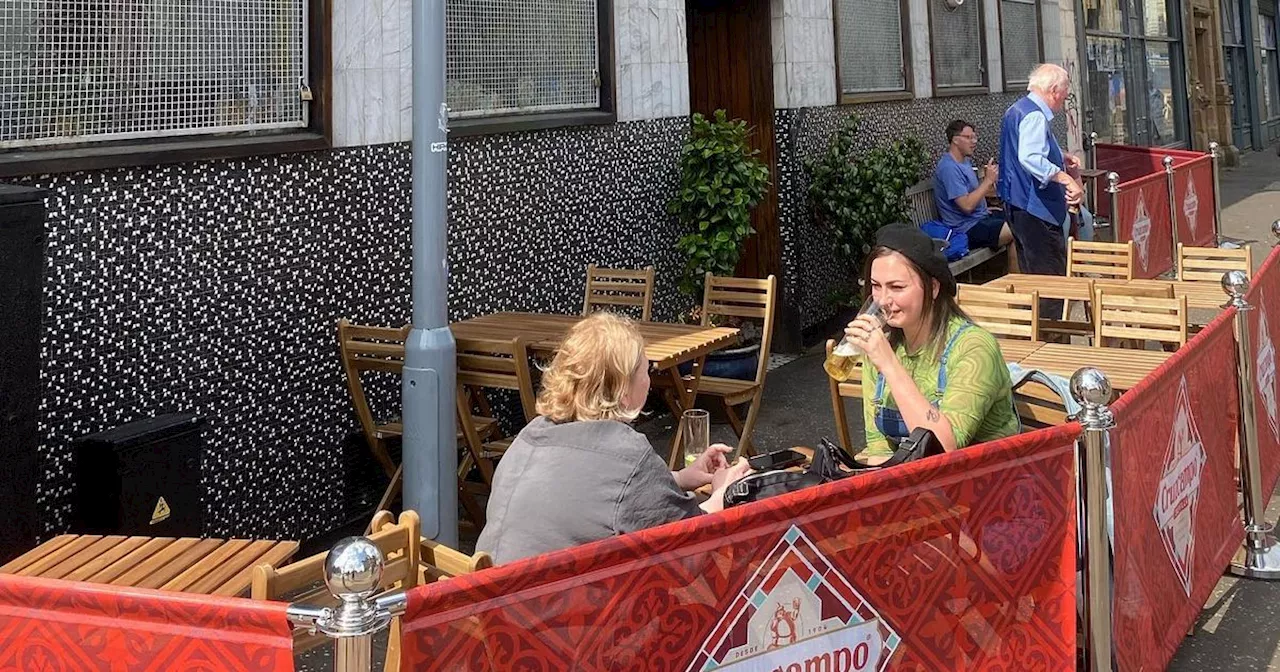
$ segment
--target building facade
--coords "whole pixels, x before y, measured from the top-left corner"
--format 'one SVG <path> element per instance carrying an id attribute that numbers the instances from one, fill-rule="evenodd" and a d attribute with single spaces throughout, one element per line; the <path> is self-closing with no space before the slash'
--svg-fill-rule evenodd
<path id="1" fill-rule="evenodd" d="M 258 0 L 196 8 L 185 2 L 151 2 L 151 9 L 71 9 L 1 0 L 12 11 L 0 12 L 0 177 L 49 190 L 40 391 L 40 503 L 45 533 L 64 531 L 70 522 L 72 439 L 135 419 L 172 411 L 194 411 L 208 420 L 203 471 L 208 534 L 310 537 L 367 512 L 351 492 L 381 492 L 354 464 L 366 457 L 344 441 L 357 426 L 338 362 L 335 320 L 399 326 L 410 316 L 411 0 Z M 822 154 L 845 116 L 860 114 L 865 144 L 915 133 L 936 157 L 943 149 L 942 128 L 953 118 L 969 119 L 981 135 L 979 156 L 994 156 L 1000 116 L 1024 92 L 1027 73 L 1039 61 L 1061 62 L 1078 71 L 1074 11 L 1064 0 L 664 0 L 448 0 L 448 145 L 449 317 L 454 320 L 501 310 L 571 312 L 580 309 L 585 265 L 657 268 L 655 319 L 672 320 L 693 301 L 677 293 L 679 225 L 666 214 L 691 113 L 724 108 L 755 126 L 753 140 L 772 170 L 772 187 L 744 262 L 744 274 L 778 274 L 783 291 L 778 340 L 796 345 L 803 330 L 820 328 L 837 310 L 828 297 L 856 281 L 810 213 L 805 160 Z M 1071 148 L 1080 148 L 1082 99 L 1076 95 L 1054 129 Z M 379 405 L 394 413 L 397 389 L 389 382 Z"/>
<path id="2" fill-rule="evenodd" d="M 1080 59 L 1085 65 L 1087 111 L 1084 118 L 1085 133 L 1096 132 L 1100 141 L 1159 146 L 1188 147 L 1205 151 L 1214 140 L 1225 148 L 1227 162 L 1233 162 L 1240 151 L 1260 150 L 1280 137 L 1280 77 L 1276 62 L 1276 2 L 1272 0 L 1144 0 L 1135 3 L 1114 0 L 1079 0 L 1076 25 L 1085 38 L 1080 44 Z"/>

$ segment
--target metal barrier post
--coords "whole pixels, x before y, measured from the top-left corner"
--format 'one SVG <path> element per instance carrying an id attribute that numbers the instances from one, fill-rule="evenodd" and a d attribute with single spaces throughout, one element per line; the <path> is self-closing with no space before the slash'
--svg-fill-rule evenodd
<path id="1" fill-rule="evenodd" d="M 1177 222 L 1177 215 L 1179 211 L 1176 201 L 1176 193 L 1173 164 L 1175 160 L 1170 156 L 1165 156 L 1162 162 L 1166 173 L 1169 202 L 1169 208 L 1172 233 L 1172 267 L 1166 274 L 1173 278 L 1177 278 L 1179 273 L 1178 264 L 1178 254 L 1179 236 Z"/>
<path id="2" fill-rule="evenodd" d="M 1118 173 L 1114 172 L 1108 172 L 1106 176 L 1108 185 L 1107 187 L 1110 209 L 1108 226 L 1112 229 L 1111 237 L 1114 242 L 1120 242 L 1117 238 L 1119 234 L 1119 215 L 1118 211 L 1119 177 Z"/>
<path id="3" fill-rule="evenodd" d="M 1084 510 L 1081 554 L 1084 558 L 1083 589 L 1085 604 L 1082 611 L 1086 669 L 1092 672 L 1110 672 L 1112 665 L 1111 581 L 1112 573 L 1108 525 L 1104 455 L 1109 445 L 1109 430 L 1115 426 L 1114 417 L 1107 406 L 1112 394 L 1111 384 L 1103 372 L 1095 368 L 1083 368 L 1076 371 L 1070 380 L 1071 394 L 1083 406 L 1079 419 L 1083 429 L 1078 446 L 1077 481 L 1081 487 Z"/>
<path id="4" fill-rule="evenodd" d="M 1234 574 L 1251 578 L 1274 580 L 1280 579 L 1280 548 L 1269 527 L 1264 524 L 1266 495 L 1263 491 L 1254 400 L 1254 362 L 1249 327 L 1248 313 L 1253 309 L 1244 298 L 1249 286 L 1248 276 L 1243 271 L 1228 271 L 1220 283 L 1230 299 L 1224 308 L 1233 307 L 1237 310 L 1233 324 L 1237 349 L 1237 363 L 1240 406 L 1238 432 L 1245 540 L 1233 559 L 1230 571 Z"/>
<path id="5" fill-rule="evenodd" d="M 1096 132 L 1090 132 L 1085 150 L 1087 162 L 1087 167 L 1091 170 L 1097 170 L 1096 147 L 1098 135 Z M 1097 196 L 1096 192 L 1097 186 L 1097 181 L 1092 179 L 1089 181 L 1093 188 L 1089 189 L 1087 193 L 1088 205 L 1090 212 L 1096 215 L 1097 211 Z"/>
<path id="6" fill-rule="evenodd" d="M 375 633 L 387 627 L 393 617 L 403 614 L 406 602 L 403 592 L 370 599 L 378 588 L 386 561 L 377 546 L 364 537 L 349 537 L 338 542 L 329 552 L 325 562 L 324 577 L 327 588 L 339 601 L 339 606 L 321 608 L 300 604 L 290 604 L 287 614 L 291 622 L 320 632 L 334 640 L 333 672 L 370 672 L 372 665 L 372 638 Z"/>
<path id="7" fill-rule="evenodd" d="M 1221 223 L 1221 200 L 1219 183 L 1220 147 L 1216 141 L 1211 141 L 1209 144 L 1210 153 L 1212 157 L 1212 170 L 1214 195 L 1214 220 L 1215 246 L 1221 246 L 1223 242 Z"/>

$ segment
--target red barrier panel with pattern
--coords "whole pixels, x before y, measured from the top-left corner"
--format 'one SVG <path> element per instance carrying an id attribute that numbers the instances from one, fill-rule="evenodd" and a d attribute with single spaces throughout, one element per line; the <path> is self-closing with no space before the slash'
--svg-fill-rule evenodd
<path id="1" fill-rule="evenodd" d="M 1144 177 L 1153 173 L 1164 173 L 1162 162 L 1163 156 L 1169 154 L 1167 150 L 1103 143 L 1096 143 L 1095 148 L 1094 165 L 1101 170 L 1118 173 L 1121 184 Z"/>
<path id="2" fill-rule="evenodd" d="M 36 578 L 0 574 L 0 671 L 161 672 L 176 670 L 197 670 L 201 672 L 290 672 L 293 668 L 291 627 L 287 621 L 284 604 Z"/>
<path id="3" fill-rule="evenodd" d="M 1065 670 L 1074 668 L 1076 631 L 1073 444 L 1080 428 L 1074 423 L 983 445 L 692 519 L 527 559 L 411 590 L 402 629 L 402 670 L 444 666 L 452 670 L 790 670 Z"/>
<path id="4" fill-rule="evenodd" d="M 1247 300 L 1254 309 L 1249 315 L 1251 342 L 1254 351 L 1253 364 L 1255 368 L 1255 409 L 1263 492 L 1272 493 L 1280 476 L 1280 378 L 1277 374 L 1277 348 L 1280 344 L 1280 247 L 1275 247 L 1253 278 Z"/>
<path id="5" fill-rule="evenodd" d="M 1169 360 L 1122 397 L 1113 407 L 1117 426 L 1112 432 L 1111 448 L 1115 546 L 1113 629 L 1119 671 L 1164 670 L 1244 538 L 1235 485 L 1235 442 L 1238 402 L 1232 322 L 1234 310 L 1224 312 Z"/>
<path id="6" fill-rule="evenodd" d="M 1172 224 L 1166 175 L 1164 171 L 1122 184 L 1117 199 L 1118 214 L 1115 232 L 1117 242 L 1134 240 L 1136 249 L 1135 277 L 1147 279 L 1155 277 L 1171 269 L 1173 264 Z"/>
<path id="7" fill-rule="evenodd" d="M 1197 158 L 1184 158 L 1174 163 L 1174 202 L 1173 215 L 1178 223 L 1178 242 L 1190 246 L 1209 247 L 1215 245 L 1214 226 L 1215 207 L 1212 174 L 1212 157 L 1200 154 Z"/>

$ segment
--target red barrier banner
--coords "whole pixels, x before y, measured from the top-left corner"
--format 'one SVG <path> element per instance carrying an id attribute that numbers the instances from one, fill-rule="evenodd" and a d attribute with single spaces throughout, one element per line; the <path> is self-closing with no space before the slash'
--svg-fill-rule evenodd
<path id="1" fill-rule="evenodd" d="M 1116 240 L 1120 242 L 1131 240 L 1135 242 L 1136 252 L 1135 277 L 1147 279 L 1153 278 L 1171 269 L 1173 262 L 1172 224 L 1166 175 L 1163 171 L 1123 184 L 1117 197 Z"/>
<path id="2" fill-rule="evenodd" d="M 1249 316 L 1251 343 L 1255 354 L 1253 359 L 1256 394 L 1254 400 L 1263 492 L 1272 493 L 1280 476 L 1280 378 L 1277 374 L 1277 348 L 1280 344 L 1280 247 L 1275 247 L 1253 278 L 1247 300 L 1254 309 Z"/>
<path id="3" fill-rule="evenodd" d="M 291 628 L 286 619 L 286 604 L 118 587 L 106 585 L 5 575 L 0 576 L 0 671 L 153 672 L 176 670 L 197 670 L 201 672 L 290 672 L 294 669 Z"/>
<path id="4" fill-rule="evenodd" d="M 737 507 L 730 510 L 527 559 L 411 590 L 402 624 L 402 669 L 499 670 L 806 670 L 841 671 L 1010 669 L 1073 670 L 1076 658 L 1074 441 L 1081 430 L 1072 423 Z"/>
<path id="5" fill-rule="evenodd" d="M 1234 311 L 1229 309 L 1113 406 L 1116 422 L 1111 444 L 1115 556 L 1113 599 L 1113 630 L 1118 671 L 1164 670 L 1244 538 L 1235 485 L 1235 442 L 1238 402 L 1232 322 Z"/>
<path id="6" fill-rule="evenodd" d="M 1212 158 L 1206 154 L 1194 159 L 1187 159 L 1180 163 L 1174 162 L 1174 204 L 1173 215 L 1178 224 L 1178 241 L 1184 245 L 1206 247 L 1215 245 L 1214 224 L 1215 207 L 1212 174 Z"/>
<path id="7" fill-rule="evenodd" d="M 1115 172 L 1119 175 L 1121 184 L 1141 178 L 1153 173 L 1164 173 L 1162 162 L 1163 156 L 1167 154 L 1167 150 L 1159 150 L 1159 155 L 1153 148 L 1103 143 L 1097 143 L 1094 158 L 1096 168 L 1110 172 Z"/>

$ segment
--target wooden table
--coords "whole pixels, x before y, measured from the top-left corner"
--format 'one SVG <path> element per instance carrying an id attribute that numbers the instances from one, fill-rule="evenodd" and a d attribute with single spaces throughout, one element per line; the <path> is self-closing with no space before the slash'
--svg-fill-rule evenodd
<path id="1" fill-rule="evenodd" d="M 1066 344 L 1047 343 L 1017 363 L 1024 368 L 1035 369 L 1069 378 L 1081 367 L 1096 367 L 1106 374 L 1114 390 L 1120 391 L 1132 388 L 1174 354 L 1167 352 L 1114 348 L 1100 348 L 1089 346 Z"/>
<path id="2" fill-rule="evenodd" d="M 673 411 L 678 419 L 683 410 L 692 408 L 695 402 L 705 359 L 709 353 L 736 344 L 739 337 L 739 330 L 730 328 L 654 322 L 636 321 L 635 325 L 645 341 L 645 354 L 657 376 L 667 376 L 675 394 Z M 518 313 L 497 313 L 450 324 L 456 338 L 510 338 L 517 333 L 528 337 L 529 348 L 540 353 L 554 353 L 569 329 L 584 317 L 575 315 Z M 682 377 L 678 367 L 687 362 L 694 362 L 691 376 Z M 681 434 L 677 431 L 672 441 L 672 450 L 678 447 Z"/>
<path id="3" fill-rule="evenodd" d="M 1018 363 L 1030 356 L 1046 344 L 1040 341 L 1019 340 L 1006 339 L 996 339 L 1006 362 Z"/>
<path id="4" fill-rule="evenodd" d="M 252 567 L 264 563 L 279 565 L 297 553 L 299 544 L 293 541 L 200 539 L 81 535 L 61 535 L 46 542 L 0 568 L 0 573 L 211 595 L 236 596 L 247 593 L 250 586 Z"/>
<path id="5" fill-rule="evenodd" d="M 1188 308 L 1220 310 L 1229 298 L 1218 284 L 1212 283 L 1177 281 L 1154 279 L 1136 279 L 1132 280 L 1033 275 L 1029 274 L 1010 274 L 988 282 L 984 285 L 1002 289 L 1012 286 L 1014 292 L 1023 293 L 1038 291 L 1041 298 L 1086 301 L 1090 300 L 1091 283 L 1104 288 L 1110 284 L 1121 284 L 1146 287 L 1172 286 L 1175 297 L 1187 296 Z"/>

